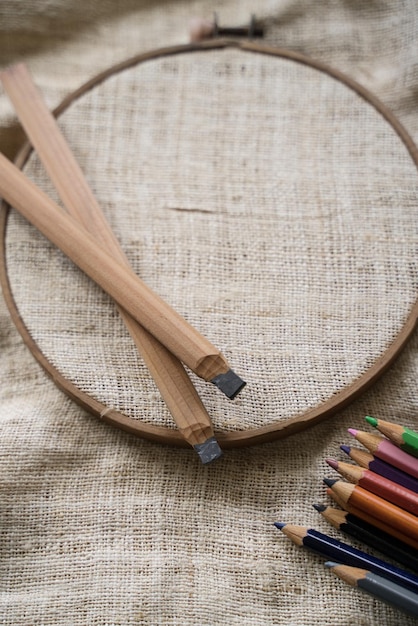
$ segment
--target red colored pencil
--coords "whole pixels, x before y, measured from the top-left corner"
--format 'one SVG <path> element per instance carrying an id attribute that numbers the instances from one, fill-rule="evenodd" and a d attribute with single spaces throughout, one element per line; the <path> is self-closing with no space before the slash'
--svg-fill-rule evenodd
<path id="1" fill-rule="evenodd" d="M 410 490 L 367 469 L 347 463 L 337 461 L 333 459 L 327 459 L 326 462 L 342 476 L 351 483 L 356 484 L 366 490 L 390 502 L 415 515 L 418 515 L 418 494 Z"/>

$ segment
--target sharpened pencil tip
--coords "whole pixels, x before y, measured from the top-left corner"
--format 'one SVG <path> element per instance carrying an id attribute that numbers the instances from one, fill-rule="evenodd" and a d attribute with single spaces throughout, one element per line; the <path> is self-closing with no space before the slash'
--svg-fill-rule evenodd
<path id="1" fill-rule="evenodd" d="M 286 523 L 280 522 L 275 522 L 274 525 L 280 530 L 282 530 L 286 525 Z"/>
<path id="2" fill-rule="evenodd" d="M 366 416 L 365 419 L 367 423 L 376 428 L 378 424 L 378 420 L 377 419 L 370 416 Z"/>
<path id="3" fill-rule="evenodd" d="M 323 481 L 327 486 L 331 488 L 337 481 L 338 483 L 338 479 L 336 479 L 324 478 Z"/>
<path id="4" fill-rule="evenodd" d="M 351 447 L 343 444 L 344 445 L 340 445 L 340 449 L 346 454 L 349 455 L 351 450 Z"/>
<path id="5" fill-rule="evenodd" d="M 326 463 L 332 468 L 336 470 L 338 469 L 338 462 L 335 460 L 331 458 L 327 458 L 326 460 L 325 458 Z"/>
<path id="6" fill-rule="evenodd" d="M 313 507 L 320 513 L 321 513 L 326 510 L 327 506 L 323 504 L 313 504 Z"/>
<path id="7" fill-rule="evenodd" d="M 217 386 L 229 399 L 234 399 L 236 396 L 243 388 L 247 384 L 236 374 L 230 369 L 225 373 L 218 375 L 210 381 Z"/>
<path id="8" fill-rule="evenodd" d="M 221 457 L 223 453 L 215 437 L 211 437 L 201 444 L 195 444 L 194 448 L 198 454 L 203 464 L 208 464 Z"/>
<path id="9" fill-rule="evenodd" d="M 330 568 L 337 566 L 339 564 L 336 562 L 331 561 L 327 561 L 323 564 L 327 567 Z"/>
<path id="10" fill-rule="evenodd" d="M 358 430 L 353 428 L 349 428 L 348 431 L 348 433 L 355 437 L 356 437 L 356 436 L 358 432 Z"/>

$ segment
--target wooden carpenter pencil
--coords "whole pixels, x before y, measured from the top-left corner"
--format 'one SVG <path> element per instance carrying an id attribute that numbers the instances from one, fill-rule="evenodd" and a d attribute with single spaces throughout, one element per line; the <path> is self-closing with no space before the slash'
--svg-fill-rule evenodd
<path id="1" fill-rule="evenodd" d="M 376 598 L 414 617 L 418 617 L 418 594 L 411 590 L 388 579 L 366 569 L 354 567 L 337 563 L 331 561 L 324 564 L 336 575 L 342 580 L 353 587 L 357 587 Z"/>
<path id="2" fill-rule="evenodd" d="M 341 501 L 348 505 L 364 511 L 376 518 L 380 519 L 389 526 L 399 531 L 416 542 L 418 542 L 418 517 L 410 513 L 374 494 L 358 486 L 338 480 L 324 478 L 324 482 L 332 491 L 337 494 Z"/>
<path id="3" fill-rule="evenodd" d="M 313 504 L 314 508 L 330 523 L 336 528 L 342 532 L 356 539 L 377 550 L 381 553 L 395 560 L 403 566 L 418 572 L 418 554 L 414 554 L 410 546 L 378 528 L 374 525 L 346 511 L 330 507 L 324 504 Z"/>
<path id="4" fill-rule="evenodd" d="M 392 442 L 406 452 L 418 458 L 418 432 L 403 426 L 393 423 L 374 418 L 370 416 L 366 416 L 366 422 L 376 428 Z"/>
<path id="5" fill-rule="evenodd" d="M 405 452 L 392 443 L 387 438 L 350 428 L 348 432 L 367 448 L 373 455 L 398 468 L 417 479 L 418 479 L 418 459 Z"/>
<path id="6" fill-rule="evenodd" d="M 280 529 L 292 542 L 301 547 L 305 547 L 326 558 L 333 559 L 345 564 L 357 567 L 361 567 L 385 576 L 389 579 L 405 586 L 417 592 L 418 590 L 418 577 L 410 573 L 349 545 L 326 535 L 314 529 L 305 527 L 280 523 L 275 523 L 276 527 Z"/>
<path id="7" fill-rule="evenodd" d="M 418 480 L 412 476 L 408 474 L 396 467 L 372 455 L 367 451 L 341 444 L 340 449 L 359 465 L 372 471 L 409 489 L 415 493 L 418 493 Z"/>
<path id="8" fill-rule="evenodd" d="M 356 484 L 366 490 L 371 492 L 413 514 L 418 515 L 418 494 L 403 487 L 365 468 L 331 459 L 326 459 L 326 462 L 342 476 L 351 483 Z"/>
<path id="9" fill-rule="evenodd" d="M 392 527 L 382 520 L 359 508 L 343 501 L 329 486 L 327 489 L 327 493 L 341 508 L 358 517 L 371 525 L 413 548 L 418 551 L 418 542 L 399 530 Z"/>
<path id="10" fill-rule="evenodd" d="M 200 377 L 215 384 L 229 397 L 233 398 L 241 389 L 245 383 L 233 372 L 221 352 L 145 284 L 138 276 L 123 263 L 113 257 L 73 218 L 64 211 L 2 154 L 0 154 L 0 195 L 5 201 L 22 214 L 25 218 L 93 280 L 103 288 L 114 300 L 163 344 L 172 353 Z"/>
<path id="11" fill-rule="evenodd" d="M 101 241 L 113 256 L 128 264 L 128 260 L 123 252 L 54 117 L 50 112 L 24 64 L 20 63 L 1 73 L 0 77 L 6 92 L 13 103 L 17 116 L 58 192 L 68 212 Z M 222 453 L 214 435 L 213 427 L 209 416 L 181 362 L 144 328 L 119 306 L 119 312 L 138 349 L 157 385 L 181 434 L 198 453 L 203 463 L 208 463 L 219 457 Z"/>

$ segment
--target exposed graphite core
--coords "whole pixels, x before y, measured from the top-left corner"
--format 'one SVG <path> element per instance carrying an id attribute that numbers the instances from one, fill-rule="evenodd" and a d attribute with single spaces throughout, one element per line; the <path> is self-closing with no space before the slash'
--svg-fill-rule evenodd
<path id="1" fill-rule="evenodd" d="M 234 399 L 238 393 L 242 390 L 246 383 L 234 372 L 230 368 L 226 373 L 220 374 L 212 379 L 211 382 L 217 386 L 229 399 Z"/>
<path id="2" fill-rule="evenodd" d="M 194 448 L 198 454 L 203 464 L 208 464 L 222 456 L 222 451 L 215 437 L 211 437 L 201 444 L 195 444 Z"/>

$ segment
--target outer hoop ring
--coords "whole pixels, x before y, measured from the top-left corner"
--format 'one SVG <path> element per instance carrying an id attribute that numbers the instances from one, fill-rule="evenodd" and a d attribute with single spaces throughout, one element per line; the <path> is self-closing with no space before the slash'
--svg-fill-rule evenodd
<path id="1" fill-rule="evenodd" d="M 73 102 L 112 75 L 146 61 L 177 54 L 233 47 L 250 52 L 286 58 L 309 66 L 322 72 L 343 83 L 370 104 L 390 125 L 405 145 L 418 170 L 418 149 L 409 134 L 395 116 L 368 90 L 341 72 L 324 63 L 290 50 L 261 45 L 250 41 L 225 40 L 219 39 L 162 48 L 137 55 L 102 72 L 65 98 L 53 113 L 57 117 L 67 109 Z M 351 403 L 376 381 L 394 362 L 415 329 L 418 315 L 418 298 L 411 309 L 402 329 L 389 347 L 358 379 L 347 386 L 319 406 L 277 424 L 254 429 L 215 433 L 220 444 L 225 449 L 262 443 L 289 436 L 331 416 Z M 0 215 L 0 283 L 3 290 L 4 298 L 16 327 L 30 351 L 59 388 L 84 409 L 114 426 L 151 441 L 183 447 L 188 446 L 177 430 L 141 422 L 107 407 L 79 389 L 59 372 L 48 360 L 30 334 L 18 310 L 10 285 L 7 272 L 5 240 L 9 207 L 3 202 Z M 32 146 L 27 141 L 18 154 L 14 163 L 22 170 L 32 151 Z"/>

